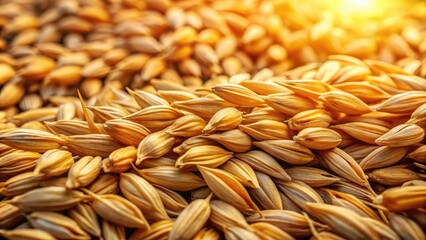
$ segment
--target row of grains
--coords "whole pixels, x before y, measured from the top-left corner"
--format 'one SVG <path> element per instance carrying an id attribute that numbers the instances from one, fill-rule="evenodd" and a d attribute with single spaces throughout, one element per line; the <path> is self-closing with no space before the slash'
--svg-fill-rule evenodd
<path id="1" fill-rule="evenodd" d="M 111 86 L 86 103 L 75 97 L 54 97 L 61 106 L 29 110 L 12 116 L 11 121 L 21 127 L 2 130 L 0 137 L 0 193 L 3 197 L 0 206 L 0 235 L 12 239 L 88 239 L 94 237 L 109 239 L 219 239 L 223 236 L 230 239 L 424 239 L 426 195 L 425 172 L 426 80 L 388 63 L 333 54 L 324 64 L 310 64 L 287 71 L 283 76 L 272 76 L 272 71 L 264 70 L 254 75 L 238 74 L 231 77 L 230 82 L 195 91 L 167 80 L 152 82 L 153 89 L 125 91 Z M 366 75 L 345 71 L 349 68 L 365 70 Z"/>
<path id="2" fill-rule="evenodd" d="M 422 3 L 403 13 L 390 11 L 385 20 L 359 19 L 358 24 L 343 21 L 344 16 L 326 11 L 315 1 L 205 1 L 183 0 L 61 1 L 5 0 L 1 2 L 0 13 L 0 236 L 10 239 L 221 239 L 425 239 L 426 219 L 425 148 L 426 108 L 426 33 L 423 25 L 426 8 Z M 84 102 L 77 97 L 76 89 L 80 89 Z"/>
<path id="3" fill-rule="evenodd" d="M 275 1 L 243 0 L 236 1 L 218 0 L 214 1 L 192 0 L 171 1 L 167 0 L 153 0 L 141 1 L 133 0 L 111 1 L 92 0 L 88 1 L 68 0 L 54 1 L 40 0 L 3 0 L 0 12 L 0 87 L 0 108 L 12 115 L 18 111 L 39 108 L 51 103 L 50 98 L 56 96 L 74 95 L 79 86 L 83 95 L 89 98 L 100 92 L 105 82 L 138 88 L 144 87 L 151 78 L 165 79 L 194 89 L 202 86 L 205 81 L 210 86 L 229 80 L 230 76 L 239 73 L 254 73 L 268 67 L 275 75 L 280 75 L 292 68 L 313 62 L 325 61 L 330 54 L 341 54 L 362 58 L 378 59 L 399 66 L 409 73 L 422 77 L 426 77 L 426 65 L 424 55 L 426 50 L 425 5 L 417 2 L 412 3 L 409 10 L 391 9 L 380 19 L 358 17 L 352 21 L 347 21 L 352 17 L 343 13 L 326 11 L 320 1 L 279 0 Z"/>

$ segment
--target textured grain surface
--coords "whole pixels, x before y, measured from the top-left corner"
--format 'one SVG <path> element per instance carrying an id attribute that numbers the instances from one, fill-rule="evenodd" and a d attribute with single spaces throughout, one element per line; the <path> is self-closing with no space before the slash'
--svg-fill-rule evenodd
<path id="1" fill-rule="evenodd" d="M 346 1 L 271 1 L 267 0 L 233 1 L 179 1 L 161 0 L 85 1 L 3 0 L 0 9 L 0 238 L 19 239 L 291 239 L 425 239 L 426 175 L 425 159 L 426 99 L 426 53 L 425 2 L 411 0 L 389 5 L 384 1 L 371 1 L 370 6 L 360 9 Z"/>

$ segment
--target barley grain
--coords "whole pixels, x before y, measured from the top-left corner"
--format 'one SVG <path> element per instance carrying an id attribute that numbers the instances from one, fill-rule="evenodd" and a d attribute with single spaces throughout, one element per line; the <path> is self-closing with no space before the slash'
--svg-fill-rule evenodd
<path id="1" fill-rule="evenodd" d="M 139 209 L 132 203 L 128 200 L 124 198 L 117 195 L 109 194 L 98 195 L 87 190 L 86 193 L 90 196 L 91 200 L 90 204 L 93 208 L 95 212 L 103 218 L 114 223 L 128 227 L 132 227 L 144 229 L 149 228 L 149 225 Z"/>
<path id="2" fill-rule="evenodd" d="M 99 175 L 101 171 L 101 157 L 96 157 L 87 156 L 80 159 L 69 169 L 68 176 L 66 183 L 66 188 L 73 189 L 87 186 L 96 179 Z"/>
<path id="3" fill-rule="evenodd" d="M 27 218 L 33 227 L 45 231 L 55 237 L 62 239 L 88 239 L 90 238 L 88 234 L 82 230 L 74 220 L 70 218 L 58 213 L 48 212 L 32 212 Z"/>
<path id="4" fill-rule="evenodd" d="M 164 221 L 159 221 L 152 224 L 149 229 L 139 229 L 134 232 L 130 237 L 129 240 L 145 239 L 150 240 L 159 239 L 166 239 L 170 232 L 173 226 L 173 222 L 172 222 L 166 220 L 162 220 Z"/>
<path id="5" fill-rule="evenodd" d="M 237 158 L 251 166 L 255 170 L 285 181 L 289 181 L 291 178 L 284 169 L 273 157 L 262 151 L 256 150 L 252 150 L 245 153 L 239 153 L 235 155 Z"/>
<path id="6" fill-rule="evenodd" d="M 103 238 L 106 240 L 115 240 L 113 239 L 121 240 L 125 240 L 126 238 L 125 229 L 122 225 L 118 225 L 104 220 L 102 222 L 102 226 Z"/>
<path id="7" fill-rule="evenodd" d="M 252 212 L 258 210 L 258 208 L 250 197 L 246 189 L 230 174 L 225 171 L 221 170 L 198 166 L 198 168 L 205 180 L 207 185 L 218 198 L 232 205 L 237 208 L 241 211 L 245 211 Z"/>
<path id="8" fill-rule="evenodd" d="M 58 211 L 68 209 L 74 206 L 83 200 L 87 198 L 84 194 L 78 191 L 72 190 L 68 190 L 64 187 L 50 186 L 35 189 L 18 196 L 16 196 L 10 200 L 10 203 L 16 206 L 22 210 L 26 212 L 33 211 Z"/>
<path id="9" fill-rule="evenodd" d="M 197 166 L 204 166 L 208 167 L 215 168 L 221 165 L 227 161 L 232 158 L 233 154 L 227 151 L 222 148 L 215 146 L 210 146 L 197 146 L 190 149 L 177 159 L 175 165 L 177 168 L 188 169 L 196 169 Z"/>
<path id="10" fill-rule="evenodd" d="M 235 129 L 231 130 L 225 131 L 203 136 L 202 137 L 206 139 L 212 140 L 220 144 L 229 150 L 235 152 L 244 152 L 249 151 L 252 147 L 252 142 L 251 138 L 247 134 L 242 131 L 238 129 Z"/>
<path id="11" fill-rule="evenodd" d="M 2 230 L 0 231 L 0 235 L 6 238 L 11 239 L 20 239 L 45 240 L 53 240 L 57 239 L 50 234 L 42 230 L 37 229 L 21 228 L 23 229 L 6 230 Z"/>
<path id="12" fill-rule="evenodd" d="M 82 229 L 88 233 L 94 236 L 99 237 L 101 236 L 101 229 L 96 214 L 89 204 L 83 203 L 79 203 L 73 208 L 68 212 L 69 217 L 79 224 Z"/>
<path id="13" fill-rule="evenodd" d="M 148 219 L 161 220 L 170 220 L 166 212 L 162 202 L 160 196 L 155 188 L 144 179 L 134 174 L 130 173 L 121 173 L 120 176 L 120 188 L 123 194 L 126 198 L 132 202 L 142 210 L 145 214 Z"/>

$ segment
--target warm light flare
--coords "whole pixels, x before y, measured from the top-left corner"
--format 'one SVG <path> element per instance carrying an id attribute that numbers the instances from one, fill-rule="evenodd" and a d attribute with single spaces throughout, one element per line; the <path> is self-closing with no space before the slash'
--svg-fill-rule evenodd
<path id="1" fill-rule="evenodd" d="M 374 0 L 347 0 L 343 1 L 348 3 L 346 4 L 351 5 L 348 7 L 351 7 L 359 9 L 364 9 L 372 7 L 374 4 L 373 5 Z"/>
<path id="2" fill-rule="evenodd" d="M 327 0 L 323 0 L 323 5 L 334 17 L 339 23 L 348 26 L 352 26 L 359 25 L 366 21 L 373 19 L 380 20 L 385 18 L 396 14 L 401 15 L 405 13 L 404 9 L 409 6 L 410 0 L 395 0 L 391 1 L 385 0 L 332 0 L 334 1 Z"/>
<path id="3" fill-rule="evenodd" d="M 404 5 L 404 1 L 397 1 L 375 0 L 336 0 L 332 1 L 324 1 L 331 11 L 336 11 L 341 15 L 350 17 L 354 15 L 359 16 L 363 16 L 376 17 L 379 15 L 387 14 L 385 13 L 390 10 L 400 9 Z"/>

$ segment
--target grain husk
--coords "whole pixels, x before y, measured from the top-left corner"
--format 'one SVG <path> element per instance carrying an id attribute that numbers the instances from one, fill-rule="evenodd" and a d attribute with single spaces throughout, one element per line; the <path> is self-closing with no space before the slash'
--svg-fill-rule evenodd
<path id="1" fill-rule="evenodd" d="M 283 208 L 282 203 L 278 189 L 273 180 L 267 175 L 259 172 L 255 172 L 257 179 L 259 183 L 259 187 L 257 188 L 248 189 L 249 193 L 260 206 L 265 210 L 270 209 L 282 210 Z"/>
<path id="2" fill-rule="evenodd" d="M 169 105 L 167 101 L 160 97 L 151 93 L 139 90 L 133 91 L 130 90 L 129 92 L 136 101 L 137 103 L 142 109 L 150 106 L 159 105 Z"/>
<path id="3" fill-rule="evenodd" d="M 68 213 L 69 217 L 73 219 L 83 230 L 90 234 L 94 236 L 99 237 L 101 236 L 101 229 L 96 214 L 90 205 L 85 203 L 79 203 L 73 208 L 68 211 Z"/>
<path id="4" fill-rule="evenodd" d="M 282 122 L 286 120 L 286 115 L 274 109 L 269 107 L 265 107 L 251 112 L 243 115 L 243 119 L 242 124 L 248 124 L 256 122 L 263 120 L 272 120 L 280 122 Z"/>
<path id="5" fill-rule="evenodd" d="M 159 90 L 157 93 L 159 97 L 166 100 L 168 103 L 172 103 L 174 102 L 190 100 L 197 99 L 197 96 L 192 93 L 184 91 L 163 90 L 162 90 Z"/>
<path id="6" fill-rule="evenodd" d="M 196 240 L 219 240 L 221 236 L 219 232 L 213 228 L 203 228 L 195 235 L 193 239 Z"/>
<path id="7" fill-rule="evenodd" d="M 97 177 L 88 187 L 88 189 L 94 193 L 99 194 L 118 194 L 120 190 L 118 185 L 119 181 L 119 177 L 115 174 L 111 174 L 107 173 L 108 174 L 103 174 Z"/>
<path id="8" fill-rule="evenodd" d="M 121 191 L 126 198 L 140 208 L 142 212 L 144 212 L 147 218 L 159 221 L 162 220 L 169 220 L 169 218 L 162 202 L 160 196 L 155 188 L 151 184 L 141 177 L 131 173 L 120 173 L 120 187 Z"/>
<path id="9" fill-rule="evenodd" d="M 97 118 L 101 122 L 105 122 L 109 120 L 122 118 L 127 115 L 129 113 L 120 108 L 105 106 L 89 106 L 86 108 L 92 111 L 96 119 Z"/>
<path id="10" fill-rule="evenodd" d="M 395 166 L 377 169 L 374 170 L 368 173 L 367 174 L 368 177 L 370 182 L 377 182 L 381 184 L 392 186 L 397 186 L 401 185 L 406 182 L 416 180 L 420 180 L 421 178 L 417 173 L 412 171 L 412 170 L 405 168 L 405 166 L 399 166 L 395 165 Z"/>
<path id="11" fill-rule="evenodd" d="M 16 196 L 10 200 L 10 203 L 16 206 L 23 211 L 27 212 L 34 211 L 59 211 L 71 208 L 87 198 L 84 194 L 78 191 L 72 190 L 68 190 L 64 187 L 54 186 L 49 186 L 35 189 L 18 196 Z"/>
<path id="12" fill-rule="evenodd" d="M 396 233 L 390 227 L 384 223 L 380 221 L 369 218 L 364 218 L 363 216 L 362 221 L 367 223 L 368 225 L 369 223 L 369 227 L 373 232 L 377 232 L 380 237 L 380 238 L 389 239 L 400 239 Z"/>
<path id="13" fill-rule="evenodd" d="M 331 232 L 326 231 L 322 231 L 316 234 L 318 235 L 314 236 L 313 236 L 309 239 L 312 240 L 328 239 L 330 240 L 343 240 L 345 239 Z"/>
<path id="14" fill-rule="evenodd" d="M 198 169 L 201 173 L 207 185 L 218 198 L 232 205 L 241 211 L 246 211 L 251 212 L 256 211 L 259 209 L 250 197 L 246 189 L 230 174 L 225 171 L 221 170 L 198 166 Z"/>
<path id="15" fill-rule="evenodd" d="M 210 202 L 210 196 L 206 200 L 202 199 L 198 199 L 191 202 L 179 215 L 174 223 L 172 228 L 168 237 L 169 240 L 176 239 L 192 239 L 196 235 L 198 231 L 202 228 L 209 218 L 211 210 L 209 202 Z"/>
<path id="16" fill-rule="evenodd" d="M 19 208 L 11 204 L 3 204 L 1 205 L 0 206 L 0 219 L 1 219 L 0 223 L 0 227 L 3 229 L 9 229 L 14 227 L 18 225 L 24 217 L 23 213 L 21 212 Z"/>
<path id="17" fill-rule="evenodd" d="M 277 83 L 298 94 L 315 100 L 316 99 L 323 93 L 333 90 L 333 87 L 327 83 L 316 80 L 304 79 L 300 79 L 302 80 L 282 80 L 276 81 Z"/>
<path id="18" fill-rule="evenodd" d="M 230 159 L 220 166 L 220 169 L 224 170 L 229 173 L 233 175 L 243 186 L 253 188 L 259 188 L 259 184 L 255 173 L 251 166 L 246 163 L 245 162 L 235 158 L 231 158 L 233 159 Z"/>
<path id="19" fill-rule="evenodd" d="M 325 128 L 329 126 L 332 120 L 330 113 L 324 110 L 320 109 L 312 109 L 314 110 L 309 110 L 303 111 L 291 117 L 287 122 L 290 129 L 295 130 L 299 130 L 299 131 L 309 127 L 321 127 Z"/>
<path id="20" fill-rule="evenodd" d="M 282 166 L 271 156 L 263 151 L 256 150 L 252 150 L 245 153 L 239 153 L 235 155 L 236 158 L 241 160 L 249 165 L 255 170 L 269 175 L 281 180 L 288 181 L 292 179 L 286 172 Z"/>
<path id="21" fill-rule="evenodd" d="M 161 220 L 163 221 L 159 221 L 152 224 L 149 229 L 139 229 L 134 232 L 130 237 L 129 240 L 145 239 L 149 240 L 162 239 L 166 239 L 170 233 L 171 230 L 173 226 L 173 222 L 166 220 Z"/>
<path id="22" fill-rule="evenodd" d="M 426 200 L 424 196 L 426 190 L 426 186 L 405 186 L 403 187 L 399 187 L 391 188 L 386 190 L 373 201 L 376 203 L 381 204 L 391 211 L 396 211 L 396 212 L 419 208 L 426 206 Z"/>
<path id="23" fill-rule="evenodd" d="M 84 187 L 88 185 L 94 181 L 98 177 L 101 172 L 101 161 L 102 161 L 101 157 L 97 157 L 85 156 L 77 161 L 69 170 L 66 185 L 67 188 L 72 189 Z"/>
<path id="24" fill-rule="evenodd" d="M 120 240 L 125 240 L 126 238 L 125 228 L 121 225 L 118 225 L 105 220 L 103 220 L 102 223 L 102 231 L 103 239 L 108 240 L 115 240 L 113 239 Z"/>
<path id="25" fill-rule="evenodd" d="M 50 133 L 43 131 L 39 130 L 21 129 L 16 129 L 16 130 L 0 134 L 0 143 L 2 143 L 21 150 L 37 152 L 44 152 L 48 150 L 60 148 L 61 144 L 61 139 L 54 135 Z M 29 141 L 32 144 L 28 144 Z"/>
<path id="26" fill-rule="evenodd" d="M 208 146 L 197 146 L 190 149 L 177 159 L 175 165 L 177 168 L 190 169 L 196 169 L 197 166 L 204 166 L 208 167 L 215 168 L 221 165 L 234 156 L 233 155 L 232 152 L 229 152 L 220 147 L 206 145 Z"/>
<path id="27" fill-rule="evenodd" d="M 177 217 L 182 210 L 188 205 L 188 202 L 178 193 L 174 191 L 164 187 L 159 186 L 155 186 L 166 209 L 167 214 L 172 217 Z"/>
<path id="28" fill-rule="evenodd" d="M 409 150 L 405 147 L 394 147 L 382 146 L 377 148 L 362 159 L 363 160 L 359 162 L 360 167 L 364 170 L 375 168 L 380 168 L 390 166 L 396 163 L 402 159 L 403 159 L 406 154 Z"/>
<path id="29" fill-rule="evenodd" d="M 359 185 L 369 187 L 369 184 L 366 176 L 361 168 L 357 162 L 349 155 L 345 152 L 339 148 L 334 148 L 330 150 L 321 151 L 320 154 L 322 158 L 321 161 L 323 161 L 325 165 L 338 175 L 352 182 L 359 184 Z"/>
<path id="30" fill-rule="evenodd" d="M 68 136 L 71 135 L 81 135 L 90 134 L 91 132 L 87 122 L 86 121 L 74 120 L 57 120 L 59 121 L 51 122 L 44 122 L 45 126 L 53 133 L 56 134 L 60 134 Z M 98 131 L 102 133 L 106 133 L 104 129 L 101 124 L 97 123 L 95 123 L 96 129 L 98 129 Z"/>
<path id="31" fill-rule="evenodd" d="M 311 234 L 308 223 L 303 215 L 293 211 L 285 210 L 262 210 L 261 214 L 257 213 L 247 217 L 247 222 L 250 224 L 261 222 L 269 223 L 277 227 L 286 232 L 295 238 L 301 238 L 310 236 Z M 314 225 L 320 228 L 324 226 L 316 222 L 315 221 Z"/>
<path id="32" fill-rule="evenodd" d="M 238 125 L 239 129 L 243 131 L 255 139 L 259 141 L 269 140 L 290 139 L 293 135 L 291 131 L 285 123 L 280 122 L 272 120 L 263 120 L 244 125 Z"/>
<path id="33" fill-rule="evenodd" d="M 343 150 L 356 160 L 358 162 L 360 162 L 372 152 L 376 150 L 376 149 L 380 147 L 376 145 L 372 145 L 364 143 L 356 143 L 347 147 L 343 148 Z"/>
<path id="34" fill-rule="evenodd" d="M 47 232 L 53 236 L 59 239 L 90 239 L 89 235 L 81 229 L 77 223 L 72 219 L 61 214 L 52 212 L 32 212 L 27 218 L 33 227 Z"/>
<path id="35" fill-rule="evenodd" d="M 371 231 L 366 223 L 361 221 L 361 217 L 352 211 L 346 209 L 341 207 L 327 205 L 320 203 L 307 203 L 306 206 L 308 212 L 325 223 L 331 226 L 332 230 L 338 234 L 344 237 L 354 239 L 380 239 L 377 233 Z"/>
<path id="36" fill-rule="evenodd" d="M 57 239 L 50 234 L 42 230 L 37 229 L 21 228 L 23 229 L 4 230 L 0 230 L 0 235 L 8 239 L 12 239 L 35 240 L 53 240 Z"/>
<path id="37" fill-rule="evenodd" d="M 117 195 L 109 194 L 98 195 L 86 190 L 85 192 L 89 195 L 91 199 L 90 203 L 94 211 L 103 218 L 111 222 L 128 227 L 139 228 L 144 229 L 149 228 L 149 225 L 142 213 L 136 206 L 128 200 L 124 198 Z"/>
<path id="38" fill-rule="evenodd" d="M 201 134 L 206 125 L 206 122 L 201 118 L 195 115 L 191 114 L 184 116 L 175 121 L 171 126 L 166 129 L 166 133 L 167 133 L 173 136 L 187 137 L 191 137 L 196 136 Z"/>
<path id="39" fill-rule="evenodd" d="M 246 79 L 242 78 L 243 79 L 239 84 L 247 88 L 248 88 L 259 95 L 268 95 L 278 93 L 291 93 L 292 91 L 283 86 L 280 85 L 272 82 L 250 81 L 249 79 L 245 80 Z M 237 78 L 235 77 L 239 75 L 233 75 L 232 77 Z M 245 77 L 246 76 L 242 76 L 240 77 Z"/>
<path id="40" fill-rule="evenodd" d="M 360 99 L 353 95 L 349 93 L 341 91 L 333 91 L 322 94 L 319 98 L 323 103 L 324 101 L 325 106 L 330 108 L 333 110 L 351 115 L 361 115 L 372 111 L 369 106 Z"/>
<path id="41" fill-rule="evenodd" d="M 188 138 L 180 144 L 180 145 L 173 148 L 173 152 L 178 153 L 176 154 L 182 155 L 190 149 L 194 147 L 201 146 L 205 146 L 209 145 L 214 146 L 219 146 L 219 144 L 212 140 L 210 140 L 206 138 L 203 136 L 196 136 L 194 137 Z"/>
<path id="42" fill-rule="evenodd" d="M 102 162 L 102 168 L 104 172 L 108 172 L 121 173 L 126 171 L 131 168 L 131 164 L 135 162 L 137 157 L 137 150 L 136 148 L 132 146 L 127 146 L 129 147 L 120 148 L 111 153 L 108 158 L 103 159 Z"/>
<path id="43" fill-rule="evenodd" d="M 424 145 L 418 148 L 410 153 L 409 153 L 407 157 L 408 157 L 415 160 L 415 161 L 423 163 L 426 162 L 426 146 Z"/>
<path id="44" fill-rule="evenodd" d="M 159 157 L 161 158 L 148 159 L 143 161 L 139 166 L 141 168 L 150 168 L 164 166 L 175 166 L 176 159 L 167 157 Z"/>
<path id="45" fill-rule="evenodd" d="M 333 129 L 341 130 L 349 135 L 354 138 L 370 144 L 376 144 L 375 140 L 380 137 L 384 134 L 388 132 L 390 129 L 386 127 L 380 125 L 362 122 L 351 122 L 349 123 L 340 124 L 336 125 L 333 125 L 332 128 Z"/>
<path id="46" fill-rule="evenodd" d="M 340 179 L 342 180 L 329 186 L 329 188 L 345 193 L 351 194 L 362 200 L 369 202 L 372 202 L 374 198 L 373 194 L 368 190 L 356 184 L 350 183 L 350 182 L 343 179 Z"/>
<path id="47" fill-rule="evenodd" d="M 136 165 L 139 165 L 143 161 L 150 158 L 157 158 L 161 157 L 171 150 L 176 139 L 171 135 L 164 131 L 156 132 L 147 135 L 139 144 L 137 154 Z"/>
<path id="48" fill-rule="evenodd" d="M 25 89 L 23 85 L 19 83 L 8 82 L 5 85 L 1 90 L 0 93 L 0 109 L 6 108 L 15 104 L 19 102 L 24 95 L 25 93 Z"/>
<path id="49" fill-rule="evenodd" d="M 375 143 L 382 146 L 397 147 L 401 147 L 413 145 L 422 141 L 425 135 L 424 130 L 420 127 L 414 124 L 401 124 L 391 129 L 387 132 L 375 140 Z"/>
<path id="50" fill-rule="evenodd" d="M 239 106 L 246 107 L 255 107 L 263 104 L 263 99 L 254 92 L 247 88 L 243 86 L 235 84 L 223 84 L 212 87 L 212 92 L 226 101 Z"/>
<path id="51" fill-rule="evenodd" d="M 205 133 L 211 133 L 217 131 L 224 131 L 231 130 L 238 126 L 241 122 L 242 120 L 242 112 L 241 112 L 235 108 L 224 108 L 215 113 L 211 118 L 205 127 L 202 132 Z"/>
<path id="52" fill-rule="evenodd" d="M 15 176 L 8 179 L 4 182 L 0 182 L 0 194 L 4 195 L 5 196 L 13 196 L 20 195 L 33 189 L 38 187 L 42 181 L 44 176 L 43 174 L 35 174 L 32 172 L 26 172 L 28 173 L 23 173 Z"/>
<path id="53" fill-rule="evenodd" d="M 87 134 L 85 135 L 61 136 L 65 146 L 67 146 L 69 151 L 76 155 L 85 156 L 94 156 L 107 157 L 114 151 L 124 146 L 117 142 L 107 134 Z"/>
<path id="54" fill-rule="evenodd" d="M 66 103 L 64 103 L 60 105 L 57 113 L 57 120 L 71 120 L 75 117 L 76 113 L 76 111 L 74 103 L 70 102 Z"/>
<path id="55" fill-rule="evenodd" d="M 310 202 L 317 203 L 324 203 L 323 200 L 319 194 L 312 188 L 308 185 L 300 181 L 296 180 L 291 180 L 293 181 L 282 182 L 278 182 L 277 184 L 279 189 L 293 202 L 300 208 L 306 211 L 307 211 L 306 204 L 306 203 Z"/>
<path id="56" fill-rule="evenodd" d="M 25 123 L 32 121 L 51 121 L 55 119 L 57 115 L 58 111 L 58 107 L 51 107 L 49 108 L 44 108 L 34 109 L 23 112 L 16 114 L 12 117 L 12 122 L 13 122 L 18 125 L 22 125 Z"/>
<path id="57" fill-rule="evenodd" d="M 398 234 L 401 239 L 425 239 L 426 237 L 423 231 L 414 221 L 407 217 L 403 215 L 395 213 L 394 213 L 389 216 L 389 224 L 392 229 Z"/>
<path id="58" fill-rule="evenodd" d="M 106 133 L 119 142 L 125 145 L 137 147 L 144 138 L 151 133 L 150 130 L 145 127 L 144 126 L 128 120 L 122 119 L 114 119 L 105 122 L 103 126 Z"/>
<path id="59" fill-rule="evenodd" d="M 413 123 L 423 127 L 426 126 L 426 104 L 422 104 L 412 112 L 412 113 L 409 120 L 406 122 L 409 124 Z"/>
<path id="60" fill-rule="evenodd" d="M 337 147 L 342 141 L 342 137 L 336 132 L 330 129 L 326 128 L 310 127 L 312 128 L 306 128 L 302 130 L 295 136 L 293 138 L 294 141 L 303 145 L 311 149 L 320 150 L 331 149 L 329 148 Z"/>
<path id="61" fill-rule="evenodd" d="M 236 226 L 232 226 L 227 228 L 226 228 L 224 232 L 225 238 L 231 240 L 240 240 L 247 239 L 260 240 L 260 238 L 253 232 L 247 229 L 238 227 Z"/>
<path id="62" fill-rule="evenodd" d="M 34 172 L 35 175 L 41 173 L 47 176 L 57 176 L 61 175 L 69 170 L 74 164 L 74 160 L 71 153 L 67 151 L 57 149 L 53 149 L 47 151 L 37 160 Z"/>
<path id="63" fill-rule="evenodd" d="M 238 209 L 224 201 L 220 200 L 214 200 L 210 202 L 211 212 L 209 219 L 210 223 L 217 228 L 222 231 L 231 226 L 238 226 L 244 228 L 249 228 L 249 226 L 244 217 L 244 216 Z"/>
<path id="64" fill-rule="evenodd" d="M 204 135 L 202 136 L 203 138 L 215 141 L 219 143 L 229 150 L 235 152 L 245 152 L 249 151 L 252 147 L 252 140 L 249 135 L 238 129 L 233 129 L 228 131 L 213 133 L 214 134 Z"/>
<path id="65" fill-rule="evenodd" d="M 313 153 L 309 149 L 302 145 L 292 140 L 267 140 L 269 141 L 253 142 L 254 145 L 262 149 L 266 152 L 279 159 L 288 163 L 298 165 L 309 163 L 313 160 Z"/>
<path id="66" fill-rule="evenodd" d="M 151 183 L 178 191 L 186 191 L 194 189 L 200 187 L 207 185 L 206 184 L 203 179 L 193 173 L 189 171 L 177 168 L 173 166 L 162 166 L 158 167 L 150 168 L 138 170 L 139 175 L 140 175 L 144 178 Z"/>
<path id="67" fill-rule="evenodd" d="M 162 130 L 167 127 L 168 127 L 174 123 L 172 122 L 185 115 L 176 108 L 164 105 L 155 105 L 143 109 L 133 113 L 124 117 L 124 119 L 129 120 L 135 122 L 144 126 L 153 132 Z M 187 109 L 182 109 L 185 110 Z"/>
<path id="68" fill-rule="evenodd" d="M 255 231 L 255 235 L 257 232 L 257 235 L 260 239 L 265 240 L 272 240 L 276 239 L 276 240 L 280 239 L 285 240 L 290 240 L 294 239 L 293 237 L 279 228 L 271 224 L 264 222 L 258 222 L 250 225 Z"/>
<path id="69" fill-rule="evenodd" d="M 293 116 L 301 112 L 309 110 L 314 109 L 316 105 L 316 102 L 302 96 L 292 93 L 280 93 L 276 94 L 273 94 L 266 96 L 265 101 L 266 104 L 279 112 L 283 113 L 290 116 Z"/>
<path id="70" fill-rule="evenodd" d="M 391 113 L 410 113 L 423 104 L 426 99 L 426 94 L 422 91 L 409 91 L 394 95 L 385 101 L 380 104 L 376 109 L 377 111 Z"/>
<path id="71" fill-rule="evenodd" d="M 332 86 L 340 90 L 350 93 L 355 96 L 357 97 L 366 103 L 372 103 L 387 99 L 391 97 L 391 95 L 383 90 L 377 86 L 369 83 L 367 82 L 344 82 L 346 83 L 335 84 Z"/>
<path id="72" fill-rule="evenodd" d="M 300 181 L 306 184 L 311 187 L 321 187 L 333 184 L 340 181 L 340 178 L 337 177 L 331 174 L 324 170 L 316 168 L 310 167 L 291 167 L 293 168 L 286 169 L 286 171 L 291 178 L 291 179 Z"/>

